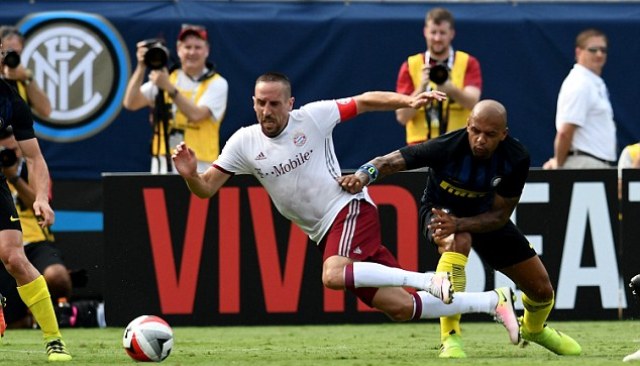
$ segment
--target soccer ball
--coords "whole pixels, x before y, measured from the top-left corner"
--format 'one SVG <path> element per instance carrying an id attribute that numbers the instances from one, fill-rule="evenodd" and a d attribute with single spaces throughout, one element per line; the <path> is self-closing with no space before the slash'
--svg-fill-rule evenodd
<path id="1" fill-rule="evenodd" d="M 137 361 L 144 362 L 161 362 L 169 356 L 173 346 L 173 332 L 169 324 L 158 316 L 150 315 L 143 315 L 136 318 L 129 323 L 126 328 L 123 335 L 123 346 L 130 357 Z"/>

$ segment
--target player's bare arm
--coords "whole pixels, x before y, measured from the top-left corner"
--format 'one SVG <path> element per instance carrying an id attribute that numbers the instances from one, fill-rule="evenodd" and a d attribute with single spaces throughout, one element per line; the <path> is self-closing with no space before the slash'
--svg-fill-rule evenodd
<path id="1" fill-rule="evenodd" d="M 434 216 L 428 227 L 440 236 L 444 237 L 457 232 L 465 232 L 478 233 L 494 231 L 505 225 L 508 221 L 512 213 L 519 201 L 519 197 L 507 198 L 496 194 L 494 200 L 492 208 L 486 212 L 475 216 L 465 217 L 457 217 L 453 215 L 446 210 L 436 208 L 432 209 Z"/>
<path id="2" fill-rule="evenodd" d="M 187 146 L 185 142 L 180 142 L 176 147 L 172 155 L 172 159 L 178 173 L 182 176 L 191 192 L 201 198 L 209 198 L 216 194 L 217 192 L 230 177 L 230 175 L 223 172 L 216 168 L 211 167 L 202 173 L 197 173 L 197 159 L 194 151 Z"/>
<path id="3" fill-rule="evenodd" d="M 375 158 L 361 167 L 353 174 L 343 176 L 338 178 L 338 182 L 344 190 L 353 194 L 360 192 L 362 188 L 372 182 L 372 177 L 378 179 L 406 169 L 406 162 L 399 151 L 395 151 L 383 156 Z"/>
<path id="4" fill-rule="evenodd" d="M 29 182 L 35 193 L 35 199 L 33 205 L 34 212 L 36 216 L 41 218 L 40 223 L 41 227 L 51 226 L 55 220 L 55 215 L 49 203 L 49 197 L 50 181 L 48 168 L 40 149 L 36 138 L 18 141 L 18 144 L 26 161 L 29 174 Z"/>
<path id="5" fill-rule="evenodd" d="M 406 95 L 393 92 L 377 91 L 371 91 L 354 97 L 357 104 L 357 109 L 359 114 L 372 111 L 377 111 L 396 110 L 402 108 L 412 108 L 417 109 L 429 104 L 434 100 L 441 101 L 446 100 L 446 94 L 442 92 L 436 91 L 423 92 L 413 96 Z"/>

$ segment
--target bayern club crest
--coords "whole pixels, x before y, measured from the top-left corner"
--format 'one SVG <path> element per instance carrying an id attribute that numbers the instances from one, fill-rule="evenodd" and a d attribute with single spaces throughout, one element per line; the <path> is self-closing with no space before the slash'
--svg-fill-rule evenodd
<path id="1" fill-rule="evenodd" d="M 293 144 L 299 147 L 303 146 L 307 141 L 307 138 L 305 134 L 301 132 L 296 132 L 293 137 Z"/>

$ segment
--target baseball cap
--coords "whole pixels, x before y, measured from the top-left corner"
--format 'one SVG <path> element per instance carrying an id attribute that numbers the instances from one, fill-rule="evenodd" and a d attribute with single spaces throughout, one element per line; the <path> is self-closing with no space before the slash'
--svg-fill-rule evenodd
<path id="1" fill-rule="evenodd" d="M 208 39 L 207 31 L 205 27 L 198 25 L 187 24 L 183 24 L 178 36 L 178 40 L 181 41 L 189 35 L 195 35 L 203 40 L 207 41 Z"/>

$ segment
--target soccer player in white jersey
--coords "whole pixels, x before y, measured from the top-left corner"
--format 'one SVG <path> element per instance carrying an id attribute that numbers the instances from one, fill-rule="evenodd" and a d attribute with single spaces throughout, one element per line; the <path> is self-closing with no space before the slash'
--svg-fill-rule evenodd
<path id="1" fill-rule="evenodd" d="M 418 273 L 401 269 L 395 258 L 381 243 L 381 230 L 377 209 L 365 188 L 359 194 L 351 194 L 343 190 L 337 182 L 342 173 L 333 148 L 332 131 L 337 125 L 362 113 L 403 108 L 420 108 L 434 100 L 442 101 L 447 97 L 439 91 L 426 92 L 411 96 L 390 92 L 374 91 L 343 99 L 312 102 L 294 111 L 290 80 L 283 74 L 271 72 L 258 77 L 255 85 L 254 108 L 259 123 L 239 129 L 227 142 L 221 154 L 208 170 L 199 174 L 196 168 L 197 159 L 193 151 L 184 142 L 178 145 L 172 157 L 177 170 L 193 193 L 202 198 L 212 197 L 233 174 L 252 174 L 264 186 L 280 213 L 300 227 L 317 245 L 323 256 L 322 280 L 325 287 L 336 290 L 350 290 L 366 304 L 380 310 L 395 321 L 437 317 L 459 313 L 481 312 L 493 315 L 506 327 L 511 341 L 516 345 L 519 340 L 518 326 L 513 305 L 513 293 L 508 287 L 479 293 L 456 293 L 454 302 L 448 273 Z M 402 286 L 416 288 L 415 292 L 407 292 Z"/>

